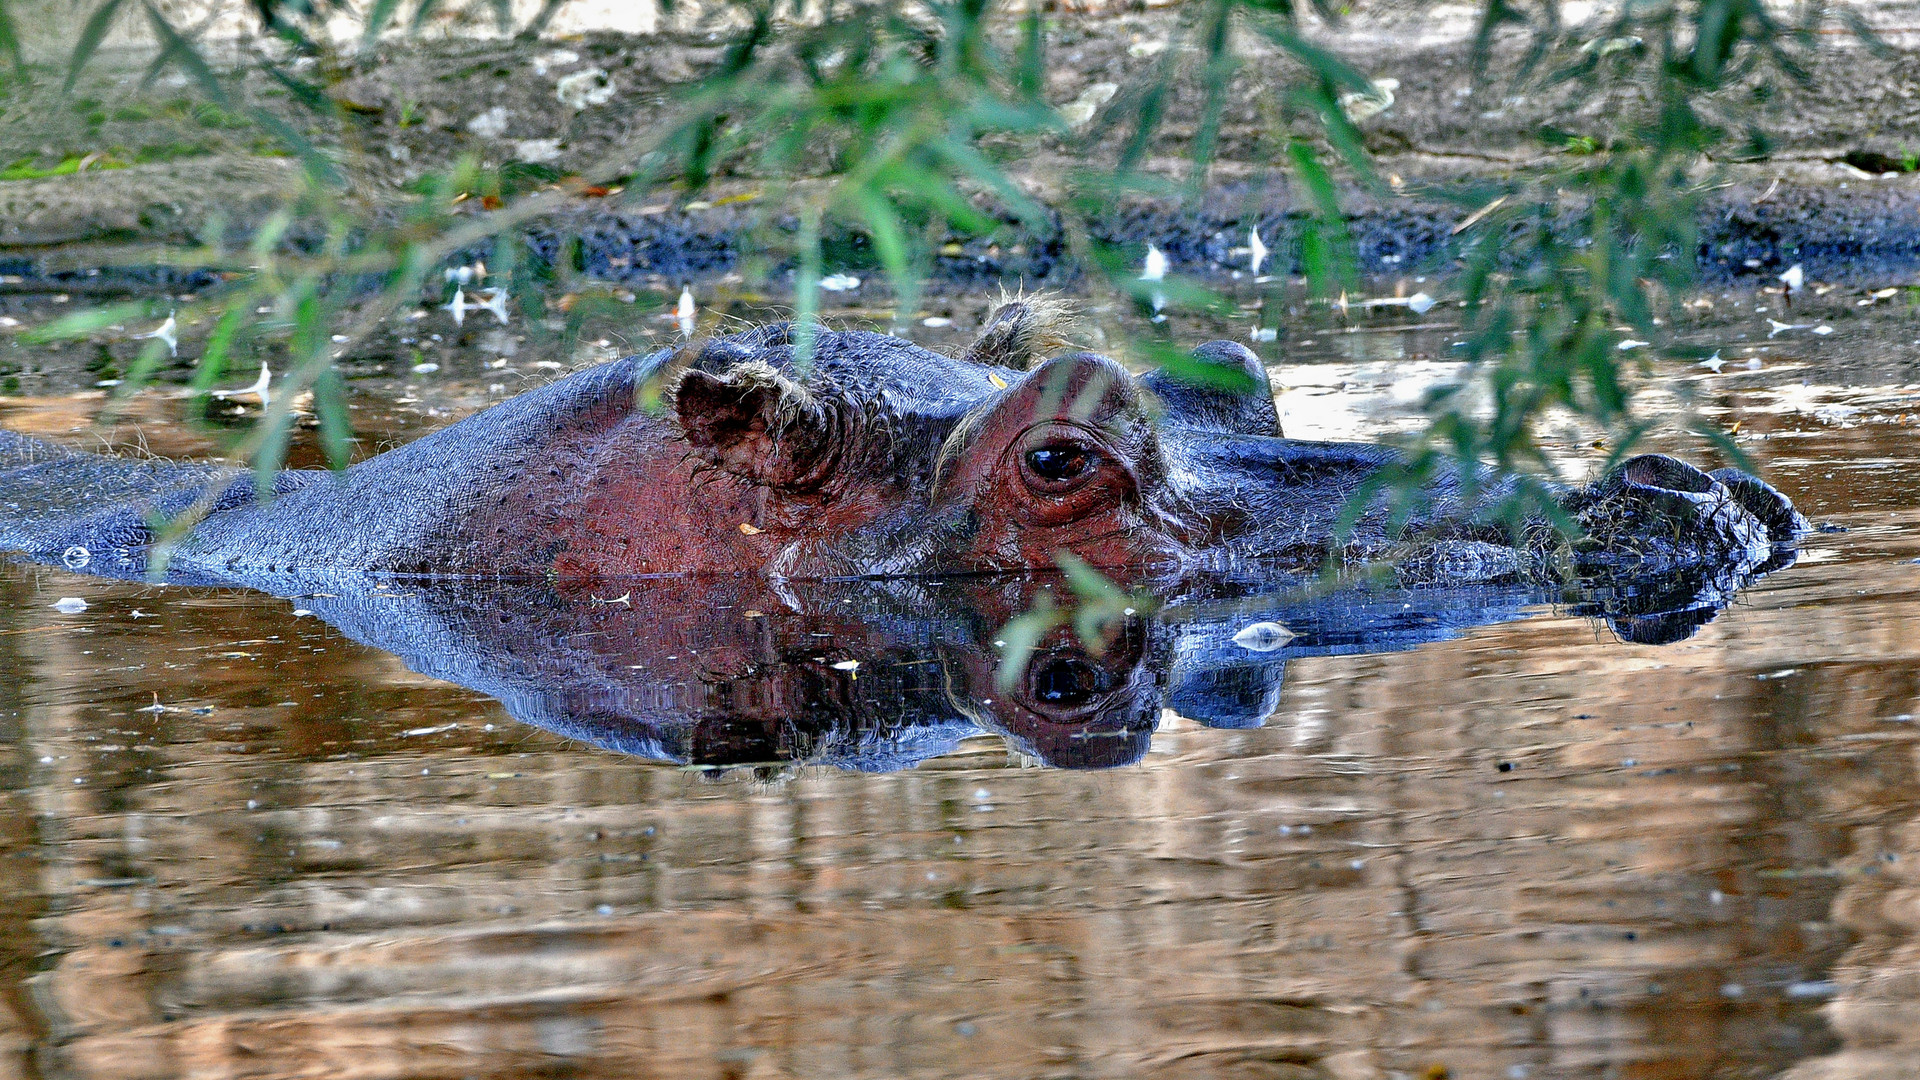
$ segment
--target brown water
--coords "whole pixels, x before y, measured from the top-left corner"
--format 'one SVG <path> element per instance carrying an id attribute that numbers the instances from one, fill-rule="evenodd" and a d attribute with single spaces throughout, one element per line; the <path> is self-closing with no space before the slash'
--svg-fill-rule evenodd
<path id="1" fill-rule="evenodd" d="M 1564 604 L 1503 600 L 1494 622 L 1400 651 L 1293 655 L 1262 727 L 1216 730 L 1169 711 L 1122 768 L 1048 769 L 1045 735 L 1005 699 L 962 727 L 876 723 L 898 772 L 836 767 L 837 728 L 808 728 L 816 743 L 747 742 L 734 769 L 694 768 L 603 748 L 514 720 L 494 697 L 423 675 L 325 620 L 389 641 L 416 669 L 452 672 L 466 654 L 393 632 L 433 603 L 414 595 L 343 613 L 329 599 L 102 581 L 35 566 L 0 570 L 0 1076 L 195 1077 L 1587 1077 L 1908 1076 L 1920 1074 L 1920 757 L 1920 475 L 1912 426 L 1919 379 L 1839 341 L 1768 351 L 1761 372 L 1666 369 L 1652 393 L 1695 388 L 1808 514 L 1849 530 L 1814 537 L 1798 566 L 1760 581 L 1686 642 L 1628 645 Z M 898 697 L 905 711 L 963 674 L 985 698 L 984 639 L 1025 593 L 954 599 L 963 616 L 930 629 L 831 615 L 829 600 L 863 613 L 918 611 L 916 595 L 736 597 L 706 620 L 572 596 L 548 618 L 609 620 L 590 661 L 689 684 L 672 643 L 703 643 L 710 671 L 745 672 L 731 625 L 758 618 L 763 641 L 823 640 L 781 662 L 864 703 Z M 1340 337 L 1277 371 L 1291 435 L 1378 433 L 1406 423 L 1406 356 L 1446 359 L 1444 332 Z M 484 371 L 366 385 L 372 442 L 431 427 L 485 398 Z M 62 393 L 0 404 L 0 424 L 75 439 L 99 399 Z M 158 403 L 140 421 L 149 446 L 203 453 L 215 440 Z M 943 641 L 940 688 L 917 676 L 910 642 Z M 796 684 L 780 676 L 746 713 L 776 716 Z M 506 652 L 530 665 L 554 662 L 534 634 Z M 1215 609 L 1196 599 L 1164 618 L 1202 627 Z M 830 663 L 860 657 L 861 684 Z"/>

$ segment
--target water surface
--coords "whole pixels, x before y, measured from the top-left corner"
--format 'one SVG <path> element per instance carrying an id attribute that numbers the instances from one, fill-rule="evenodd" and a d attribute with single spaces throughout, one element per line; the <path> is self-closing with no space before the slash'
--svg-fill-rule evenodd
<path id="1" fill-rule="evenodd" d="M 1920 1068 L 1911 1012 L 1920 853 L 1920 494 L 1912 420 L 1920 377 L 1841 342 L 1764 350 L 1760 371 L 1661 367 L 1648 392 L 1691 399 L 1720 418 L 1809 515 L 1848 530 L 1814 536 L 1796 566 L 1756 582 L 1688 639 L 1661 647 L 1622 641 L 1579 597 L 1490 589 L 1446 595 L 1223 584 L 1174 596 L 1097 656 L 1058 636 L 1009 690 L 995 681 L 997 629 L 1047 581 L 790 588 L 645 584 L 628 594 L 391 587 L 267 592 L 109 581 L 19 564 L 0 571 L 0 921 L 0 1076 L 443 1077 L 1712 1077 L 1909 1075 Z M 1375 435 L 1410 422 L 1409 359 L 1445 376 L 1442 329 L 1300 341 L 1276 373 L 1291 435 Z M 433 427 L 487 399 L 491 359 L 359 384 L 369 446 Z M 101 400 L 74 385 L 0 403 L 0 423 L 76 441 Z M 209 452 L 222 437 L 156 398 L 136 430 L 166 453 Z M 1301 635 L 1268 653 L 1232 644 L 1233 631 L 1270 617 Z"/>

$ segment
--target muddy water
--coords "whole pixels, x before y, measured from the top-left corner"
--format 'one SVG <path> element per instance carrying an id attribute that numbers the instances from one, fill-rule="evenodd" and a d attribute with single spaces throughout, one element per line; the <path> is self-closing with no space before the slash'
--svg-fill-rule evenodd
<path id="1" fill-rule="evenodd" d="M 1756 583 L 1687 641 L 1628 645 L 1568 596 L 1317 594 L 1239 582 L 1178 596 L 1099 658 L 1047 641 L 1034 677 L 1005 688 L 993 680 L 993 633 L 1042 583 L 697 593 L 658 585 L 628 595 L 283 588 L 268 592 L 109 582 L 23 565 L 0 571 L 0 1076 L 205 1077 L 1591 1077 L 1906 1076 L 1920 1070 L 1910 1005 L 1920 970 L 1920 482 L 1912 421 L 1920 378 L 1836 336 L 1745 351 L 1721 374 L 1673 364 L 1649 388 L 1714 411 L 1809 514 L 1848 529 L 1815 537 L 1798 565 Z M 1411 375 L 1446 376 L 1445 327 L 1396 333 L 1296 335 L 1279 378 L 1290 434 L 1373 435 L 1408 423 Z M 368 444 L 410 437 L 484 401 L 497 377 L 478 355 L 434 378 L 408 371 L 357 383 Z M 0 423 L 80 442 L 100 397 L 74 386 L 0 402 Z M 173 453 L 211 451 L 222 436 L 158 397 L 114 438 Z M 1222 635 L 1269 615 L 1301 634 L 1270 654 L 1240 650 Z"/>

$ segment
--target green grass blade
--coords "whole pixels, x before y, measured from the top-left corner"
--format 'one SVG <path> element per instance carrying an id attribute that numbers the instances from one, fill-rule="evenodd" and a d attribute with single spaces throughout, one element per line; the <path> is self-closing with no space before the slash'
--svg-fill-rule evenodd
<path id="1" fill-rule="evenodd" d="M 277 64 L 265 63 L 260 67 L 268 76 L 288 90 L 295 99 L 308 108 L 318 112 L 329 113 L 335 111 L 335 104 L 320 86 L 295 77 Z"/>
<path id="2" fill-rule="evenodd" d="M 335 368 L 329 365 L 313 382 L 313 398 L 315 414 L 319 424 L 319 438 L 330 468 L 343 471 L 350 463 L 352 447 L 352 436 L 344 382 Z"/>
<path id="3" fill-rule="evenodd" d="M 401 0 L 374 0 L 367 12 L 361 38 L 361 46 L 363 51 L 374 46 L 380 35 L 393 20 L 398 11 Z"/>
<path id="4" fill-rule="evenodd" d="M 1000 642 L 1001 658 L 994 677 L 995 687 L 1002 694 L 1011 693 L 1018 684 L 1042 638 L 1066 621 L 1066 615 L 1057 608 L 1050 593 L 1040 592 L 1030 609 L 1014 618 L 1001 628 L 997 636 Z"/>
<path id="5" fill-rule="evenodd" d="M 799 265 L 797 269 L 793 342 L 793 366 L 803 373 L 811 368 L 814 344 L 818 334 L 819 284 L 823 275 L 823 255 L 820 237 L 821 213 L 817 208 L 809 208 L 802 213 L 799 238 Z"/>
<path id="6" fill-rule="evenodd" d="M 29 343 L 40 344 L 83 337 L 112 325 L 143 316 L 149 312 L 151 305 L 145 301 L 128 301 L 97 308 L 90 308 L 70 313 L 45 326 L 23 333 L 20 339 Z"/>
<path id="7" fill-rule="evenodd" d="M 251 314 L 251 295 L 244 295 L 230 301 L 226 310 L 219 319 L 204 346 L 194 375 L 189 385 L 196 393 L 204 395 L 223 377 L 228 367 L 233 348 L 245 319 Z"/>
<path id="8" fill-rule="evenodd" d="M 124 0 L 102 0 L 83 27 L 70 56 L 67 74 L 63 83 L 63 92 L 71 92 L 83 68 L 97 50 L 119 13 Z"/>
<path id="9" fill-rule="evenodd" d="M 11 61 L 17 78 L 24 82 L 29 78 L 29 70 L 24 57 L 8 0 L 0 0 L 0 52 L 4 52 Z"/>
<path id="10" fill-rule="evenodd" d="M 1245 394 L 1257 389 L 1257 382 L 1239 366 L 1210 362 L 1197 357 L 1187 350 L 1163 342 L 1148 342 L 1143 349 L 1144 358 L 1160 370 L 1184 383 L 1234 394 Z"/>
<path id="11" fill-rule="evenodd" d="M 970 177 L 993 192 L 1007 209 L 1030 227 L 1045 228 L 1048 218 L 1047 210 L 1018 187 L 1005 172 L 986 158 L 973 146 L 952 137 L 934 141 L 929 147 L 959 173 Z"/>
<path id="12" fill-rule="evenodd" d="M 420 0 L 410 23 L 410 32 L 417 33 L 433 15 L 437 13 L 441 5 L 441 0 Z"/>
<path id="13" fill-rule="evenodd" d="M 196 82 L 204 94 L 215 103 L 225 106 L 229 101 L 226 91 L 200 52 L 169 23 L 150 0 L 143 0 L 143 7 L 150 25 L 163 48 L 162 56 L 180 64 Z"/>
<path id="14" fill-rule="evenodd" d="M 918 305 L 922 275 L 917 270 L 914 257 L 897 213 L 882 193 L 867 187 L 856 196 L 862 218 L 888 276 L 896 297 L 895 321 L 902 324 L 910 318 Z"/>
<path id="15" fill-rule="evenodd" d="M 337 165 L 323 154 L 313 143 L 282 119 L 265 109 L 257 107 L 248 111 L 256 122 L 271 133 L 300 158 L 308 173 L 314 180 L 336 188 L 345 182 Z"/>

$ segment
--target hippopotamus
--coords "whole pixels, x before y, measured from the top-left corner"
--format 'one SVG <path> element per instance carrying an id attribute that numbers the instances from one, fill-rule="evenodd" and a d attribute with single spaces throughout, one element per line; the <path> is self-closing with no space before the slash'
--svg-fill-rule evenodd
<path id="1" fill-rule="evenodd" d="M 1052 568 L 1064 552 L 1100 568 L 1144 568 L 1164 577 L 1258 566 L 1312 570 L 1328 561 L 1398 556 L 1413 580 L 1451 583 L 1542 575 L 1559 534 L 1544 528 L 1516 541 L 1508 526 L 1485 519 L 1462 492 L 1486 487 L 1442 479 L 1428 485 L 1425 510 L 1400 523 L 1377 498 L 1347 531 L 1336 528 L 1346 501 L 1399 456 L 1391 447 L 1285 438 L 1264 367 L 1248 349 L 1228 341 L 1199 345 L 1183 372 L 1136 375 L 1106 356 L 1061 346 L 1051 305 L 1029 298 L 1002 303 L 964 354 L 949 357 L 885 334 L 815 328 L 805 350 L 793 324 L 771 325 L 585 369 L 340 471 L 284 470 L 263 491 L 252 476 L 203 465 L 142 461 L 71 452 L 0 432 L 0 548 L 106 573 L 137 572 L 164 539 L 170 568 L 237 580 L 256 573 L 340 572 L 582 582 L 665 574 L 747 574 L 787 580 L 1002 572 Z M 1635 457 L 1597 484 L 1560 492 L 1561 503 L 1589 532 L 1588 555 L 1664 565 L 1702 563 L 1751 573 L 1808 526 L 1784 496 L 1756 478 L 1730 469 L 1710 474 L 1670 457 Z"/>

